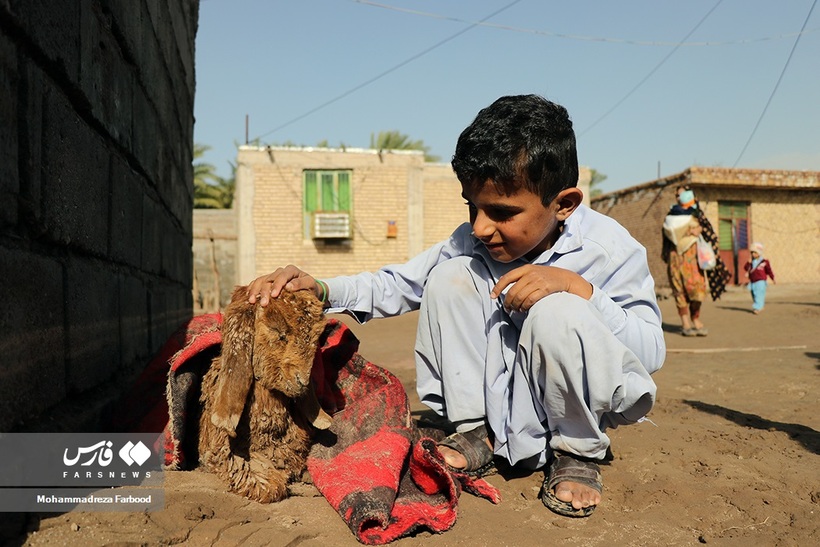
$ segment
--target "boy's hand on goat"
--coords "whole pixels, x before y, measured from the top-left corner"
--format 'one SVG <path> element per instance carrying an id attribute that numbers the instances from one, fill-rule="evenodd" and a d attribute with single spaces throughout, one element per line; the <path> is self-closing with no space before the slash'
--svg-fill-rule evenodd
<path id="1" fill-rule="evenodd" d="M 248 302 L 252 304 L 259 302 L 263 307 L 267 306 L 272 298 L 277 298 L 283 290 L 293 291 L 302 290 L 310 290 L 318 298 L 320 294 L 319 285 L 312 276 L 293 265 L 288 265 L 283 268 L 278 268 L 272 273 L 256 278 L 248 287 Z"/>

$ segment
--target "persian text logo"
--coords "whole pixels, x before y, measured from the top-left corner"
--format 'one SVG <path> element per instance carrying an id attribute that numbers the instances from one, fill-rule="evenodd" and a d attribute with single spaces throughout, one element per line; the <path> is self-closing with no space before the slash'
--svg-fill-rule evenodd
<path id="1" fill-rule="evenodd" d="M 151 455 L 151 450 L 140 441 L 136 445 L 130 441 L 128 441 L 119 452 L 119 455 L 122 460 L 130 466 L 135 463 L 140 467 Z"/>
<path id="2" fill-rule="evenodd" d="M 90 458 L 79 465 L 85 466 L 89 466 L 93 464 L 95 460 L 103 467 L 108 466 L 113 459 L 113 451 L 111 450 L 112 442 L 104 440 L 87 447 L 78 447 L 75 458 L 69 458 L 69 450 L 67 447 L 64 452 L 63 463 L 67 466 L 73 466 L 78 463 L 81 458 L 85 455 L 91 454 Z"/>
<path id="3" fill-rule="evenodd" d="M 109 466 L 113 459 L 112 441 L 104 440 L 92 445 L 77 448 L 74 457 L 69 457 L 69 448 L 65 448 L 63 459 L 65 465 L 70 467 L 76 465 L 85 456 L 90 456 L 79 464 L 82 466 L 89 466 L 96 463 L 103 467 Z M 118 452 L 120 457 L 129 467 L 133 465 L 141 466 L 151 457 L 151 451 L 141 440 L 135 444 L 128 440 Z"/>

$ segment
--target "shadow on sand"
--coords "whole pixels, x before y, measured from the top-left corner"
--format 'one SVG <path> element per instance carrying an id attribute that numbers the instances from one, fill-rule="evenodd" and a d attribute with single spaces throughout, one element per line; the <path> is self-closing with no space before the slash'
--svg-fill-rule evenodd
<path id="1" fill-rule="evenodd" d="M 765 419 L 757 415 L 745 413 L 700 401 L 684 400 L 683 402 L 697 410 L 719 416 L 743 426 L 763 430 L 776 430 L 786 433 L 794 440 L 798 442 L 811 452 L 815 454 L 820 454 L 820 432 L 800 424 L 778 422 Z"/>

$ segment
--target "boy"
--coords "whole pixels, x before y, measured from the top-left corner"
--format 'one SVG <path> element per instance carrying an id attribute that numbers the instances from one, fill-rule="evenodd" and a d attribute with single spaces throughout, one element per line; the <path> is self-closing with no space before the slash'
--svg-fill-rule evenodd
<path id="1" fill-rule="evenodd" d="M 765 305 L 766 292 L 767 288 L 767 278 L 771 278 L 773 284 L 776 281 L 769 260 L 763 257 L 763 244 L 756 242 L 750 246 L 750 253 L 751 259 L 744 265 L 745 275 L 748 280 L 753 301 L 752 313 L 756 315 L 762 311 Z"/>
<path id="2" fill-rule="evenodd" d="M 483 110 L 460 135 L 452 163 L 469 210 L 470 222 L 459 226 L 449 238 L 403 264 L 387 266 L 378 271 L 320 281 L 291 265 L 251 282 L 248 301 L 266 304 L 283 290 L 312 289 L 331 312 L 348 311 L 361 321 L 420 310 L 416 344 L 417 388 L 421 401 L 454 424 L 456 432 L 438 445 L 447 465 L 478 476 L 490 469 L 494 455 L 506 458 L 511 464 L 534 470 L 550 463 L 541 496 L 544 505 L 566 516 L 589 516 L 601 499 L 602 483 L 597 462 L 604 458 L 610 443 L 604 429 L 641 420 L 653 406 L 656 388 L 649 375 L 661 367 L 666 351 L 645 249 L 613 220 L 581 204 L 575 136 L 566 109 L 535 95 L 502 97 Z"/>

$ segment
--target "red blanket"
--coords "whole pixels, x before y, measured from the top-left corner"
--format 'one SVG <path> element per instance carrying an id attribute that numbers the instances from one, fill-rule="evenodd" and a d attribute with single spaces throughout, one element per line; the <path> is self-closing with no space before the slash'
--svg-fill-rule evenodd
<path id="1" fill-rule="evenodd" d="M 330 430 L 318 432 L 306 464 L 314 484 L 347 524 L 360 542 L 373 545 L 386 543 L 421 530 L 444 532 L 454 525 L 457 514 L 457 502 L 462 489 L 496 503 L 501 500 L 498 491 L 486 482 L 448 471 L 436 447 L 437 432 L 417 428 L 411 420 L 408 400 L 402 384 L 390 372 L 371 363 L 358 354 L 358 340 L 344 324 L 331 319 L 319 343 L 312 373 L 320 403 L 334 419 Z M 200 381 L 211 361 L 220 352 L 222 315 L 212 314 L 196 317 L 173 335 L 143 373 L 120 408 L 125 409 L 112 423 L 112 429 L 122 431 L 163 432 L 165 461 L 167 469 L 188 469 L 195 465 Z"/>

